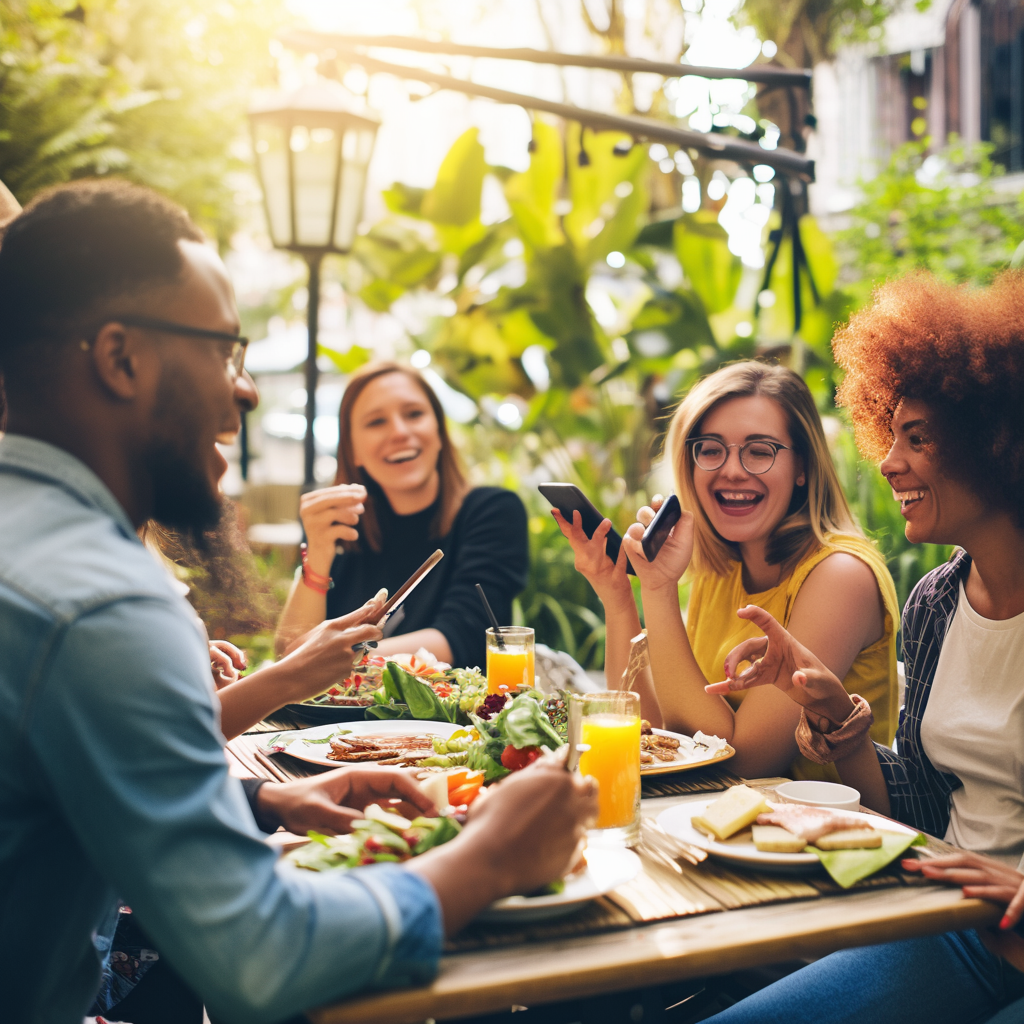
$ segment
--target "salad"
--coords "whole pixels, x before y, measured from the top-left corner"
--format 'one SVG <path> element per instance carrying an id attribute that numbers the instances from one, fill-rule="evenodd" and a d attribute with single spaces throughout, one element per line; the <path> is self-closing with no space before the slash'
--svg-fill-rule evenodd
<path id="1" fill-rule="evenodd" d="M 461 831 L 460 815 L 431 818 L 419 816 L 411 821 L 398 814 L 384 810 L 378 805 L 370 805 L 364 811 L 365 819 L 354 822 L 354 832 L 344 835 L 328 836 L 312 831 L 308 834 L 311 842 L 285 855 L 286 859 L 299 868 L 315 871 L 344 870 L 377 863 L 401 863 L 454 839 Z M 557 880 L 529 895 L 549 895 L 564 892 L 565 879 Z M 587 867 L 585 859 L 581 858 L 570 874 Z"/>
<path id="2" fill-rule="evenodd" d="M 384 676 L 388 662 L 398 665 L 404 672 L 428 685 L 442 699 L 454 698 L 468 710 L 480 702 L 486 694 L 486 680 L 478 669 L 458 669 L 438 660 L 431 652 L 422 647 L 414 654 L 397 654 L 386 658 L 368 651 L 355 666 L 347 678 L 321 694 L 302 702 L 316 706 L 369 706 L 375 703 L 374 693 L 384 687 Z"/>
<path id="3" fill-rule="evenodd" d="M 364 810 L 365 819 L 354 822 L 353 833 L 329 837 L 313 831 L 308 834 L 311 842 L 285 855 L 287 859 L 297 867 L 315 871 L 354 867 L 383 862 L 402 862 L 452 840 L 461 830 L 461 825 L 454 817 L 446 816 L 433 818 L 419 817 L 411 821 L 373 803 Z"/>
<path id="4" fill-rule="evenodd" d="M 380 677 L 380 686 L 372 693 L 366 716 L 391 720 L 400 719 L 434 720 L 470 725 L 470 713 L 485 701 L 487 688 L 486 679 L 477 668 L 461 669 L 444 666 L 444 671 L 425 677 L 407 669 L 395 659 L 388 658 Z"/>

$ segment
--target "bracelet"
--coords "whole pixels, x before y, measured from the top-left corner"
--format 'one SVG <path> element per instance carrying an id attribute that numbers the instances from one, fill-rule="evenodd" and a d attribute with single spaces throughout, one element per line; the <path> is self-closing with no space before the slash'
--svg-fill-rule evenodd
<path id="1" fill-rule="evenodd" d="M 307 544 L 303 542 L 300 546 L 302 565 L 302 582 L 310 589 L 324 596 L 336 585 L 331 577 L 316 573 L 307 566 Z"/>
<path id="2" fill-rule="evenodd" d="M 825 765 L 844 758 L 854 751 L 874 721 L 873 713 L 868 702 L 858 694 L 851 694 L 854 708 L 850 715 L 831 732 L 825 733 L 811 724 L 803 708 L 795 735 L 801 755 L 816 764 Z"/>

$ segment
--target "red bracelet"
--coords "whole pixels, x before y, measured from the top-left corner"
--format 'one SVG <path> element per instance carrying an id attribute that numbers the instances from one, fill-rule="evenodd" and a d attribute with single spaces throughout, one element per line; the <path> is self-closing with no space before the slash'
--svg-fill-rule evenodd
<path id="1" fill-rule="evenodd" d="M 307 562 L 307 543 L 302 543 L 300 547 L 302 563 L 302 582 L 312 590 L 322 595 L 326 596 L 329 590 L 334 588 L 334 582 L 331 577 L 318 574 L 309 568 Z"/>

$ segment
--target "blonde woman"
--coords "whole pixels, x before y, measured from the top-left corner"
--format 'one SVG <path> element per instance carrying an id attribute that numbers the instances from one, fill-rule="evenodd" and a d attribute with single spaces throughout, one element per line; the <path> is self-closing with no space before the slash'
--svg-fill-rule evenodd
<path id="1" fill-rule="evenodd" d="M 772 613 L 853 691 L 870 702 L 875 716 L 873 738 L 891 745 L 897 718 L 896 636 L 898 609 L 894 586 L 881 556 L 856 526 L 841 490 L 813 399 L 801 377 L 782 367 L 749 361 L 721 368 L 697 384 L 678 407 L 669 428 L 666 453 L 684 512 L 654 562 L 647 561 L 639 540 L 661 499 L 638 511 L 639 522 L 628 528 L 616 566 L 604 554 L 604 538 L 611 524 L 606 520 L 588 542 L 579 525 L 554 514 L 576 553 L 576 567 L 588 578 L 604 604 L 608 631 L 606 670 L 609 687 L 620 685 L 630 640 L 641 628 L 625 567 L 627 555 L 639 579 L 651 657 L 651 677 L 640 684 L 644 715 L 657 725 L 689 734 L 699 729 L 725 738 L 737 749 L 733 770 L 746 777 L 786 774 L 796 778 L 835 778 L 835 768 L 816 766 L 799 755 L 794 736 L 800 709 L 772 687 L 721 696 L 705 693 L 704 685 L 724 678 L 725 657 L 739 642 L 761 634 L 752 623 L 736 616 L 737 609 L 752 603 Z M 680 615 L 678 585 L 688 569 L 692 582 L 686 620 Z"/>

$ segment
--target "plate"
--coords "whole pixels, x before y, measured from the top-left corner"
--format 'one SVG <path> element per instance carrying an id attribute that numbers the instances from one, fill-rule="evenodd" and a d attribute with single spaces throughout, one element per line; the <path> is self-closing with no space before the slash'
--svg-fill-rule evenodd
<path id="1" fill-rule="evenodd" d="M 283 709 L 299 720 L 314 723 L 362 722 L 366 720 L 365 713 L 368 706 L 341 705 L 327 704 L 314 704 L 303 702 L 287 704 Z"/>
<path id="2" fill-rule="evenodd" d="M 779 870 L 803 870 L 820 865 L 818 857 L 810 853 L 778 853 L 758 851 L 754 845 L 748 828 L 723 843 L 711 838 L 691 825 L 691 818 L 701 814 L 715 799 L 677 805 L 663 812 L 657 818 L 658 825 L 669 835 L 699 847 L 720 858 L 743 866 Z M 861 820 L 877 829 L 883 822 L 885 827 L 878 830 L 908 834 L 916 834 L 914 830 L 894 821 L 862 812 L 843 812 Z"/>
<path id="3" fill-rule="evenodd" d="M 326 756 L 330 749 L 329 738 L 343 733 L 351 736 L 368 735 L 409 736 L 424 735 L 435 735 L 447 738 L 463 727 L 455 724 L 433 721 L 407 720 L 391 721 L 376 720 L 337 724 L 326 724 L 307 729 L 270 734 L 260 744 L 265 753 L 283 752 L 308 762 L 334 768 L 343 766 L 346 762 L 331 760 Z M 375 762 L 359 762 L 365 765 Z"/>
<path id="4" fill-rule="evenodd" d="M 712 757 L 706 757 L 704 751 L 696 748 L 693 737 L 682 734 L 656 728 L 651 731 L 661 736 L 674 738 L 680 740 L 679 755 L 675 761 L 669 762 L 656 761 L 649 765 L 641 765 L 641 776 L 646 777 L 681 772 L 724 762 L 735 755 L 735 750 L 729 745 Z"/>
<path id="5" fill-rule="evenodd" d="M 584 903 L 604 895 L 634 879 L 641 869 L 640 859 L 631 849 L 592 847 L 586 851 L 587 866 L 585 870 L 567 879 L 563 893 L 540 896 L 512 896 L 495 902 L 478 915 L 477 920 L 500 923 L 540 921 L 572 913 Z"/>

